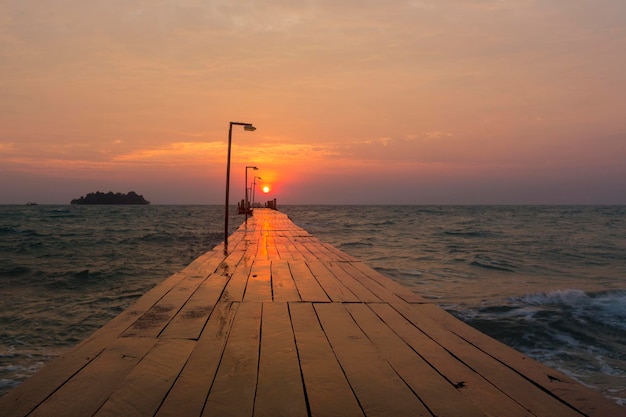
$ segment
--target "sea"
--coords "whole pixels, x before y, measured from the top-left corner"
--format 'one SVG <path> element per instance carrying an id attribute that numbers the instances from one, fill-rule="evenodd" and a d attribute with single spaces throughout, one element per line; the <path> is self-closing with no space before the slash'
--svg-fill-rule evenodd
<path id="1" fill-rule="evenodd" d="M 309 206 L 278 206 L 297 224 L 321 239 L 358 258 L 485 333 L 599 391 L 616 403 L 626 406 L 626 206 Z M 12 389 L 47 363 L 81 341 L 133 303 L 142 294 L 224 240 L 224 206 L 142 206 L 0 205 L 0 394 Z M 230 233 L 244 221 L 231 207 L 229 219 Z"/>

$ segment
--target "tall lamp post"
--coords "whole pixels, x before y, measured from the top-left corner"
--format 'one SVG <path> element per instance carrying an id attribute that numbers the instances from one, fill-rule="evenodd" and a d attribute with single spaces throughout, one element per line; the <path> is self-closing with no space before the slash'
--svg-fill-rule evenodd
<path id="1" fill-rule="evenodd" d="M 253 179 L 252 188 L 252 207 L 254 207 L 255 201 L 255 195 L 256 183 L 256 179 L 262 179 L 261 177 L 257 176 L 256 175 Z"/>
<path id="2" fill-rule="evenodd" d="M 231 147 L 232 141 L 232 131 L 233 125 L 243 126 L 245 131 L 255 131 L 256 129 L 251 123 L 233 122 L 231 120 L 229 127 L 228 141 L 227 164 L 226 178 L 225 201 L 225 220 L 224 239 L 225 251 L 228 246 L 228 236 L 229 196 L 230 174 Z"/>
<path id="3" fill-rule="evenodd" d="M 248 211 L 249 207 L 248 192 L 248 188 L 247 175 L 248 169 L 258 170 L 258 167 L 254 166 L 246 166 L 245 177 L 245 184 L 244 182 L 245 190 L 245 202 L 244 206 L 245 218 L 245 222 L 247 225 Z"/>

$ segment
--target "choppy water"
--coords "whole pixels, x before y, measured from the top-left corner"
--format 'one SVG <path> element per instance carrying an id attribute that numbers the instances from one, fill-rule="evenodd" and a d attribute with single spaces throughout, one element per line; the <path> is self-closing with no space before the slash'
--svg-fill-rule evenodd
<path id="1" fill-rule="evenodd" d="M 285 206 L 279 208 L 312 234 L 363 260 L 385 274 L 413 288 L 419 294 L 434 301 L 482 331 L 599 390 L 621 404 L 626 404 L 626 207 L 342 206 Z M 223 239 L 223 206 L 0 206 L 0 393 L 10 389 L 45 363 L 82 339 L 123 310 L 137 297 Z M 234 215 L 229 222 L 233 230 L 242 220 Z"/>

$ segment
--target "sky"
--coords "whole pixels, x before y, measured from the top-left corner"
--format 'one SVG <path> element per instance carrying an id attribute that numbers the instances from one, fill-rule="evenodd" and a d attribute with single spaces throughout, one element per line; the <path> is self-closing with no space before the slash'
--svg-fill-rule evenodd
<path id="1" fill-rule="evenodd" d="M 234 203 L 244 196 L 246 166 L 259 166 L 259 171 L 248 170 L 248 186 L 257 175 L 256 201 L 275 199 L 281 204 L 626 204 L 626 0 L 277 0 L 0 0 L 0 204 L 63 204 L 93 191 L 136 192 L 155 204 L 224 204 L 229 122 L 252 123 L 258 129 L 252 133 L 235 124 L 232 133 L 230 203 Z"/>

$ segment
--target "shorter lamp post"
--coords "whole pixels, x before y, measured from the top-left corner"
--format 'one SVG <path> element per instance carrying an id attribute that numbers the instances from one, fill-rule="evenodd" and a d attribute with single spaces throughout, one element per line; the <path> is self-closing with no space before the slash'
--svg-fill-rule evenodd
<path id="1" fill-rule="evenodd" d="M 255 201 L 256 180 L 257 179 L 263 179 L 260 177 L 256 176 L 253 178 L 252 189 L 252 207 L 254 207 Z"/>
<path id="2" fill-rule="evenodd" d="M 229 195 L 230 173 L 231 150 L 232 138 L 232 129 L 233 125 L 238 125 L 243 126 L 245 131 L 253 131 L 257 129 L 250 123 L 234 122 L 231 121 L 229 127 L 228 141 L 227 164 L 226 178 L 225 199 L 225 217 L 224 240 L 225 250 L 227 250 L 228 244 L 228 237 Z"/>
<path id="3" fill-rule="evenodd" d="M 248 192 L 248 188 L 247 175 L 248 169 L 258 170 L 258 167 L 254 166 L 246 166 L 245 175 L 245 184 L 244 182 L 245 188 L 245 201 L 244 206 L 245 218 L 245 222 L 247 226 L 248 211 L 249 207 Z"/>

